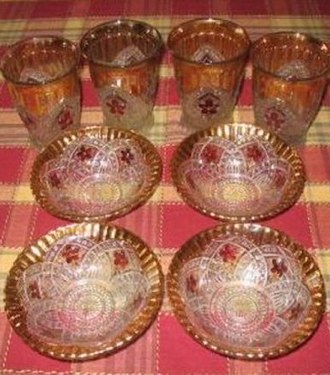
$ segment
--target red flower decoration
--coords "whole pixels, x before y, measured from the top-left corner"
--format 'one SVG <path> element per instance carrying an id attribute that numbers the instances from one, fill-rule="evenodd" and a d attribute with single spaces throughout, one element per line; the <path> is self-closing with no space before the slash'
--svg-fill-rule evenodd
<path id="1" fill-rule="evenodd" d="M 219 147 L 215 145 L 211 144 L 210 144 L 206 146 L 202 152 L 202 158 L 208 163 L 217 163 L 219 160 L 221 155 L 221 151 Z"/>
<path id="2" fill-rule="evenodd" d="M 284 112 L 282 110 L 275 106 L 270 106 L 265 112 L 264 117 L 266 122 L 269 127 L 275 130 L 279 130 L 285 122 L 286 120 L 286 116 Z"/>
<path id="3" fill-rule="evenodd" d="M 39 287 L 37 281 L 33 281 L 32 283 L 28 285 L 28 290 L 31 297 L 32 298 L 36 299 L 40 299 L 41 297 L 41 295 Z"/>
<path id="4" fill-rule="evenodd" d="M 280 189 L 281 188 L 285 185 L 287 178 L 286 179 L 286 174 L 281 170 L 276 170 L 273 177 L 273 181 L 276 187 Z"/>
<path id="5" fill-rule="evenodd" d="M 124 163 L 129 164 L 134 160 L 134 156 L 130 149 L 128 148 L 124 149 L 126 150 L 121 150 L 121 159 Z"/>
<path id="6" fill-rule="evenodd" d="M 126 251 L 120 250 L 114 252 L 114 264 L 116 267 L 123 268 L 127 267 L 129 263 L 129 261 L 125 252 Z"/>
<path id="7" fill-rule="evenodd" d="M 186 279 L 186 288 L 188 292 L 192 293 L 197 294 L 198 290 L 198 280 L 193 276 L 195 275 L 190 274 Z"/>
<path id="8" fill-rule="evenodd" d="M 62 180 L 61 182 L 60 174 L 56 171 L 54 171 L 48 176 L 50 185 L 54 188 L 60 188 L 61 186 Z"/>
<path id="9" fill-rule="evenodd" d="M 220 105 L 220 103 L 219 98 L 211 93 L 207 93 L 198 99 L 198 106 L 202 114 L 208 115 L 212 115 L 216 114 Z"/>
<path id="10" fill-rule="evenodd" d="M 287 267 L 282 259 L 273 259 L 272 262 L 273 267 L 271 268 L 271 272 L 279 277 L 280 277 L 287 271 Z"/>
<path id="11" fill-rule="evenodd" d="M 247 158 L 251 159 L 255 162 L 261 162 L 264 156 L 264 155 L 261 149 L 256 145 L 249 145 L 246 149 L 246 154 Z"/>
<path id="12" fill-rule="evenodd" d="M 237 256 L 237 249 L 234 245 L 230 244 L 226 244 L 220 249 L 219 254 L 221 258 L 222 256 L 223 261 L 226 262 L 234 262 Z"/>
<path id="13" fill-rule="evenodd" d="M 106 98 L 106 105 L 110 108 L 110 112 L 113 114 L 118 115 L 123 115 L 125 111 L 127 104 L 125 100 L 118 96 L 111 96 Z"/>
<path id="14" fill-rule="evenodd" d="M 66 129 L 68 127 L 73 124 L 74 113 L 73 112 L 73 108 L 69 106 L 65 106 L 61 112 L 58 116 L 57 121 L 59 125 L 62 130 Z"/>
<path id="15" fill-rule="evenodd" d="M 297 304 L 297 305 L 290 309 L 287 315 L 287 318 L 289 321 L 297 319 L 302 310 L 302 307 L 300 303 Z"/>
<path id="16" fill-rule="evenodd" d="M 67 244 L 63 250 L 62 249 L 61 255 L 65 260 L 68 264 L 76 264 L 79 262 L 80 258 L 80 248 L 74 245 L 73 245 Z"/>
<path id="17" fill-rule="evenodd" d="M 97 151 L 96 149 L 91 147 L 87 147 L 83 145 L 82 145 L 76 153 L 76 156 L 82 161 L 88 160 L 92 159 L 95 155 Z"/>

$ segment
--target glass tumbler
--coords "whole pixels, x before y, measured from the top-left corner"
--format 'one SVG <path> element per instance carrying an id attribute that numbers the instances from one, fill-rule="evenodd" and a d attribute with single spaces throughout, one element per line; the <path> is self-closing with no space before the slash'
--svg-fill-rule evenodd
<path id="1" fill-rule="evenodd" d="M 105 125 L 108 125 L 137 130 L 145 130 L 153 124 L 153 108 L 157 89 L 160 58 L 163 45 L 160 33 L 153 27 L 145 23 L 132 20 L 122 19 L 101 24 L 90 30 L 82 37 L 80 46 L 88 62 L 91 78 L 100 98 Z"/>
<path id="2" fill-rule="evenodd" d="M 280 32 L 265 35 L 254 43 L 251 50 L 253 69 L 253 101 L 256 124 L 275 133 L 291 144 L 298 144 L 304 142 L 309 128 L 318 112 L 327 83 L 330 66 L 330 56 L 329 47 L 321 41 L 309 35 L 292 32 Z"/>
<path id="3" fill-rule="evenodd" d="M 226 122 L 231 121 L 245 67 L 250 45 L 250 39 L 244 28 L 232 22 L 220 19 L 195 19 L 176 26 L 170 33 L 168 40 L 168 47 L 172 51 L 175 73 L 182 109 L 181 123 L 185 126 L 200 129 Z"/>
<path id="4" fill-rule="evenodd" d="M 71 130 L 80 126 L 81 104 L 80 84 L 77 69 L 80 57 L 79 47 L 70 41 L 58 36 L 40 36 L 29 38 L 18 42 L 9 47 L 2 58 L 1 65 L 2 73 L 7 83 L 10 93 L 19 115 L 29 133 L 31 141 L 35 147 L 40 148 L 45 146 L 63 130 Z"/>

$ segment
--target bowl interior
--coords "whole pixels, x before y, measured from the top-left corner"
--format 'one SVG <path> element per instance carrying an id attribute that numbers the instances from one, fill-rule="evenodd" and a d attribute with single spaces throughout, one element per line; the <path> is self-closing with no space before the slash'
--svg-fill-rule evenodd
<path id="1" fill-rule="evenodd" d="M 50 211 L 57 216 L 81 221 L 85 218 L 96 220 L 104 217 L 109 218 L 121 216 L 142 203 L 152 194 L 159 181 L 161 173 L 161 160 L 155 148 L 145 139 L 130 132 L 117 131 L 109 129 L 104 136 L 99 136 L 98 131 L 82 131 L 79 137 L 72 137 L 69 143 L 64 144 L 60 141 L 52 145 L 39 156 L 35 164 L 32 180 L 32 189 L 35 193 L 37 199 L 45 209 Z"/>
<path id="2" fill-rule="evenodd" d="M 303 249 L 295 247 L 287 238 L 278 240 L 280 235 L 265 233 L 260 226 L 240 227 L 236 226 L 236 230 L 215 230 L 196 238 L 185 245 L 173 262 L 169 278 L 169 293 L 178 317 L 192 335 L 205 345 L 222 353 L 237 357 L 254 358 L 275 357 L 293 349 L 309 336 L 317 324 L 324 306 L 324 288 L 319 269 L 311 257 Z"/>
<path id="3" fill-rule="evenodd" d="M 304 184 L 304 175 L 302 162 L 296 152 L 277 138 L 263 131 L 252 126 L 242 125 L 230 125 L 197 133 L 182 143 L 174 158 L 172 166 L 172 172 L 175 184 L 185 200 L 200 211 L 212 216 L 224 219 L 241 221 L 248 220 L 256 220 L 272 215 L 283 210 L 295 202 L 302 192 Z"/>
<path id="4" fill-rule="evenodd" d="M 136 238 L 122 230 L 113 228 L 105 232 L 105 228 L 100 239 L 100 226 L 88 227 L 88 223 L 80 233 L 63 233 L 49 244 L 48 239 L 38 240 L 37 249 L 29 249 L 18 259 L 9 277 L 7 292 L 7 308 L 9 317 L 13 319 L 14 326 L 23 337 L 31 344 L 51 355 L 51 348 L 58 347 L 57 353 L 53 356 L 64 359 L 69 359 L 71 355 L 75 359 L 87 359 L 112 350 L 128 343 L 149 325 L 160 304 L 162 279 L 159 265 L 155 257 L 147 247 Z M 29 265 L 25 264 L 26 258 L 30 259 Z M 15 292 L 16 304 L 12 301 Z"/>

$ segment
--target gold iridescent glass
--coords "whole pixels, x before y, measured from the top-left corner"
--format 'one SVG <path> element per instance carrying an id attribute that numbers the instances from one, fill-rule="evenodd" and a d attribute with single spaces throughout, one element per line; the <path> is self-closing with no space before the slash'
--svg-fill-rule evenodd
<path id="1" fill-rule="evenodd" d="M 259 221 L 276 215 L 293 205 L 299 198 L 303 191 L 305 180 L 303 163 L 296 150 L 288 145 L 275 135 L 263 129 L 250 124 L 237 124 L 233 123 L 198 131 L 187 138 L 179 145 L 172 160 L 171 166 L 173 181 L 179 193 L 186 202 L 201 213 L 218 219 L 235 222 Z"/>
<path id="2" fill-rule="evenodd" d="M 253 96 L 256 124 L 278 134 L 287 142 L 293 144 L 303 143 L 306 137 L 309 128 L 317 115 L 327 83 L 330 66 L 330 53 L 329 46 L 320 40 L 306 34 L 290 32 L 280 32 L 266 35 L 255 42 L 252 48 L 253 80 Z"/>
<path id="3" fill-rule="evenodd" d="M 163 276 L 157 257 L 141 239 L 124 229 L 114 226 L 84 223 L 62 227 L 48 233 L 29 246 L 19 255 L 9 273 L 5 290 L 5 308 L 9 322 L 20 337 L 33 349 L 38 351 L 42 354 L 62 360 L 73 361 L 84 361 L 111 354 L 135 341 L 149 326 L 155 318 L 160 307 L 163 295 Z"/>
<path id="4" fill-rule="evenodd" d="M 181 249 L 174 256 L 167 275 L 167 291 L 177 318 L 186 331 L 202 345 L 216 352 L 233 358 L 255 360 L 279 357 L 294 350 L 312 336 L 320 321 L 325 308 L 325 289 L 322 275 L 313 257 L 299 244 L 284 233 L 256 224 L 230 224 L 220 226 L 201 232 L 185 243 Z"/>
<path id="5" fill-rule="evenodd" d="M 81 100 L 80 87 L 77 69 L 80 57 L 79 48 L 68 40 L 55 36 L 40 36 L 23 40 L 9 47 L 2 59 L 1 68 L 4 77 L 7 82 L 11 96 L 16 106 L 18 113 L 29 133 L 32 143 L 38 148 L 44 147 L 64 130 L 71 130 L 80 127 Z"/>
<path id="6" fill-rule="evenodd" d="M 33 165 L 31 176 L 31 188 L 38 203 L 47 211 L 55 216 L 74 221 L 91 221 L 95 222 L 110 220 L 125 215 L 145 203 L 153 194 L 160 181 L 162 170 L 162 161 L 155 147 L 144 137 L 128 130 L 111 128 L 106 126 L 96 126 L 94 127 L 86 127 L 73 132 L 67 132 L 55 140 L 38 155 Z"/>
<path id="7" fill-rule="evenodd" d="M 250 41 L 246 31 L 240 26 L 232 22 L 220 19 L 196 19 L 176 26 L 171 32 L 168 39 L 168 45 L 172 53 L 178 89 L 181 101 L 182 111 L 181 123 L 189 128 L 198 129 L 204 128 L 224 122 L 230 121 L 239 91 L 241 81 L 244 75 L 244 70 L 249 51 Z"/>
<path id="8" fill-rule="evenodd" d="M 118 127 L 139 130 L 145 130 L 153 124 L 153 107 L 157 90 L 159 65 L 163 45 L 160 33 L 151 25 L 138 21 L 122 19 L 109 22 L 99 25 L 88 31 L 81 40 L 81 48 L 88 61 L 91 78 L 99 96 L 102 107 L 105 124 Z"/>

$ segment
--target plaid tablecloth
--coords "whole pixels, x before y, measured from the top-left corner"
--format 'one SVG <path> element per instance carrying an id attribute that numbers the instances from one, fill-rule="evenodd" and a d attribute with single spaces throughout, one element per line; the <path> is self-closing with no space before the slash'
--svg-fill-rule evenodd
<path id="1" fill-rule="evenodd" d="M 6 86 L 1 78 L 0 83 L 0 330 L 0 374 L 209 374 L 330 374 L 330 304 L 317 332 L 303 347 L 282 359 L 260 362 L 245 362 L 226 358 L 205 349 L 191 339 L 183 330 L 174 317 L 166 297 L 156 322 L 138 341 L 121 352 L 103 359 L 78 364 L 52 360 L 33 351 L 14 333 L 6 319 L 3 303 L 3 290 L 7 274 L 18 253 L 28 244 L 48 231 L 66 223 L 49 215 L 35 203 L 29 187 L 30 170 L 37 152 L 28 143 L 27 134 L 10 100 Z M 88 28 L 110 19 L 121 17 L 127 17 L 146 21 L 157 27 L 166 41 L 169 31 L 174 25 L 197 16 L 215 16 L 233 20 L 246 28 L 253 40 L 268 32 L 287 30 L 308 32 L 329 42 L 330 36 L 330 1 L 302 0 L 191 0 L 187 1 L 171 0 L 43 0 L 14 0 L 8 1 L 0 0 L 0 53 L 9 44 L 30 35 L 56 33 L 77 42 Z M 176 145 L 186 136 L 186 131 L 179 126 L 180 110 L 170 55 L 166 53 L 162 62 L 160 74 L 160 85 L 155 110 L 156 123 L 148 138 L 156 144 L 164 162 L 164 172 L 161 184 L 154 196 L 146 205 L 115 222 L 139 235 L 152 247 L 159 257 L 165 274 L 173 255 L 188 238 L 205 228 L 217 225 L 216 221 L 203 216 L 185 205 L 173 188 L 169 172 L 169 162 Z M 328 90 L 321 110 L 308 135 L 306 145 L 298 149 L 306 165 L 307 181 L 303 196 L 297 204 L 286 212 L 264 224 L 284 231 L 303 244 L 317 260 L 323 272 L 329 297 L 330 291 L 330 94 Z M 84 67 L 81 73 L 84 98 L 82 120 L 83 125 L 102 123 L 102 115 L 97 97 L 90 80 L 88 69 Z M 248 65 L 243 90 L 234 115 L 236 121 L 253 122 L 251 83 L 251 67 Z"/>

